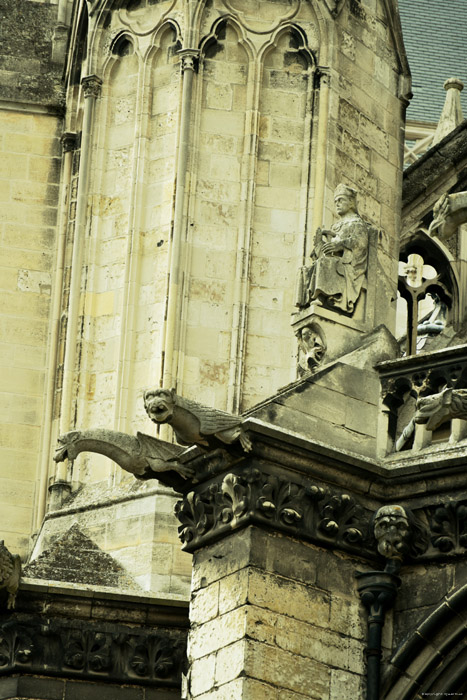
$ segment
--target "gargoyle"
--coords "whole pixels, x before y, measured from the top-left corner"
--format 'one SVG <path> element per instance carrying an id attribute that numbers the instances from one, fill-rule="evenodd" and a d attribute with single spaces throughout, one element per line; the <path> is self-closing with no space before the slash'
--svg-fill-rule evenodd
<path id="1" fill-rule="evenodd" d="M 193 477 L 193 470 L 178 461 L 178 457 L 184 448 L 138 432 L 135 437 L 121 432 L 103 429 L 75 430 L 59 436 L 54 458 L 56 462 L 63 461 L 67 458 L 73 460 L 82 452 L 92 452 L 102 454 L 108 457 L 118 464 L 121 468 L 133 474 L 136 478 L 144 480 L 154 478 L 175 488 L 179 485 L 176 480 L 170 477 L 170 472 L 176 472 L 185 479 Z"/>
<path id="2" fill-rule="evenodd" d="M 436 234 L 440 239 L 445 240 L 455 233 L 460 224 L 467 223 L 467 191 L 450 194 L 443 194 L 435 204 L 433 210 L 433 220 L 430 225 L 428 233 L 432 236 Z"/>
<path id="3" fill-rule="evenodd" d="M 21 560 L 19 555 L 12 555 L 4 545 L 4 541 L 0 540 L 0 590 L 6 590 L 8 595 L 7 600 L 7 609 L 14 609 L 16 596 L 19 586 L 21 574 Z"/>
<path id="4" fill-rule="evenodd" d="M 233 415 L 226 412 L 205 406 L 177 395 L 173 390 L 154 388 L 146 391 L 144 395 L 144 405 L 149 418 L 155 423 L 168 423 L 172 428 L 179 443 L 183 445 L 191 445 L 195 444 L 205 447 L 218 447 L 218 440 L 229 445 L 238 439 L 245 451 L 251 451 L 252 443 L 242 427 L 242 417 Z"/>
<path id="5" fill-rule="evenodd" d="M 441 392 L 421 398 L 417 401 L 416 408 L 416 412 L 413 419 L 416 424 L 426 424 L 427 429 L 432 431 L 439 427 L 443 422 L 454 418 L 467 419 L 467 389 L 458 389 L 446 388 Z"/>

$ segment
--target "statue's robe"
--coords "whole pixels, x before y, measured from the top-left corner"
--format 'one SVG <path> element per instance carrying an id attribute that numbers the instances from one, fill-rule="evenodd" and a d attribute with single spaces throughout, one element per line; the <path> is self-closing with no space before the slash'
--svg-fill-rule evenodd
<path id="1" fill-rule="evenodd" d="M 317 258 L 310 269 L 309 288 L 309 303 L 318 299 L 328 306 L 340 309 L 347 313 L 353 313 L 355 305 L 358 299 L 366 274 L 368 257 L 369 227 L 356 213 L 354 216 L 340 220 L 331 227 L 332 235 L 327 242 L 342 244 L 344 250 L 333 254 L 318 254 Z"/>

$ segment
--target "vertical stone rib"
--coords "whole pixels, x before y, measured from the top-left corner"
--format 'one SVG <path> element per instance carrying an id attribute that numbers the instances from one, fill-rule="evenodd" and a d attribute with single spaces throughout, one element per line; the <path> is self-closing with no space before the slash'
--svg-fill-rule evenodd
<path id="1" fill-rule="evenodd" d="M 88 204 L 88 185 L 89 179 L 92 131 L 96 101 L 100 93 L 102 82 L 100 78 L 94 75 L 83 78 L 82 83 L 84 95 L 84 111 L 78 187 L 75 234 L 73 243 L 72 264 L 64 365 L 63 387 L 60 417 L 60 433 L 66 432 L 71 426 L 71 411 L 73 384 L 75 367 L 81 292 L 81 274 L 82 270 L 84 238 Z M 62 463 L 57 467 L 55 481 L 66 481 L 66 466 Z"/>
<path id="2" fill-rule="evenodd" d="M 164 353 L 162 375 L 162 385 L 170 388 L 177 376 L 180 329 L 179 319 L 182 301 L 182 277 L 180 267 L 182 247 L 181 243 L 184 227 L 185 193 L 191 131 L 190 130 L 190 119 L 194 76 L 198 54 L 196 49 L 185 49 L 180 51 L 182 76 L 183 83 L 180 116 L 179 148 L 176 175 L 175 205 L 173 231 L 171 244 L 169 281 L 167 307 L 163 341 Z"/>

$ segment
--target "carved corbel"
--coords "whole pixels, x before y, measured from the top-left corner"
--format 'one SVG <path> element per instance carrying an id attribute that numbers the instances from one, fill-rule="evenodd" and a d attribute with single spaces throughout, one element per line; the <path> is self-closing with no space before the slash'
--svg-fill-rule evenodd
<path id="1" fill-rule="evenodd" d="M 321 364 L 326 353 L 327 345 L 325 335 L 320 325 L 316 322 L 312 321 L 298 330 L 296 334 L 298 341 L 299 352 L 298 363 L 298 370 L 300 375 L 313 370 Z"/>
<path id="2" fill-rule="evenodd" d="M 199 66 L 199 58 L 200 52 L 198 49 L 188 48 L 186 49 L 182 49 L 177 52 L 181 59 L 180 64 L 182 75 L 186 70 L 190 70 L 197 74 Z"/>
<path id="3" fill-rule="evenodd" d="M 75 150 L 77 143 L 77 134 L 72 132 L 64 132 L 61 137 L 60 140 L 63 152 L 65 153 Z"/>
<path id="4" fill-rule="evenodd" d="M 81 82 L 85 98 L 91 97 L 97 99 L 100 95 L 102 84 L 102 80 L 96 75 L 90 75 L 83 78 Z"/>

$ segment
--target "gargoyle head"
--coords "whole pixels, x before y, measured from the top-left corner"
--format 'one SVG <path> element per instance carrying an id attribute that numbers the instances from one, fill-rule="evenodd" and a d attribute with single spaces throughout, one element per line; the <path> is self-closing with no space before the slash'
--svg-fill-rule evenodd
<path id="1" fill-rule="evenodd" d="M 144 404 L 147 414 L 152 421 L 156 423 L 164 423 L 168 422 L 172 419 L 175 406 L 175 393 L 173 389 L 169 390 L 161 388 L 156 388 L 145 391 L 144 396 Z"/>
<path id="2" fill-rule="evenodd" d="M 53 458 L 55 462 L 60 462 L 66 459 L 74 460 L 78 453 L 73 450 L 73 444 L 78 438 L 81 432 L 77 431 L 71 431 L 58 436 L 57 444 Z"/>
<path id="3" fill-rule="evenodd" d="M 416 412 L 414 416 L 414 422 L 418 424 L 425 424 L 428 430 L 433 431 L 451 416 L 451 406 L 453 390 L 449 388 L 439 393 L 421 398 L 417 401 L 416 408 Z"/>
<path id="4" fill-rule="evenodd" d="M 398 505 L 390 505 L 379 508 L 374 517 L 374 534 L 378 544 L 378 551 L 385 559 L 397 559 L 402 560 L 404 555 L 408 553 L 410 546 L 410 535 L 411 537 L 409 518 L 407 513 L 403 507 Z"/>

